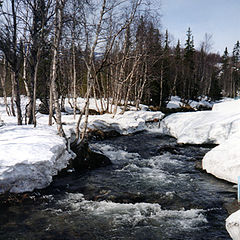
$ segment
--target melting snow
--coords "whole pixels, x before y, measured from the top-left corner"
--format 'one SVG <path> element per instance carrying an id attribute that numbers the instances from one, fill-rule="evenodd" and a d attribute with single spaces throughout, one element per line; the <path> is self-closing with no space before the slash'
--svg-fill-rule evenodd
<path id="1" fill-rule="evenodd" d="M 240 240 L 240 210 L 238 210 L 238 211 L 229 216 L 226 220 L 226 228 L 233 240 Z"/>
<path id="2" fill-rule="evenodd" d="M 64 139 L 57 136 L 56 131 L 49 127 L 41 128 L 34 128 L 31 126 L 8 126 L 0 128 L 0 194 L 6 191 L 15 192 L 22 192 L 31 191 L 36 188 L 43 188 L 49 185 L 52 180 L 52 176 L 56 175 L 58 171 L 66 167 L 71 155 L 68 153 Z"/>

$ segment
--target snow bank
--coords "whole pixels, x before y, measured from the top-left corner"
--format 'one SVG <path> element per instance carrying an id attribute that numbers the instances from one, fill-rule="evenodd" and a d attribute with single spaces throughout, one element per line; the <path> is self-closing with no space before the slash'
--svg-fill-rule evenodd
<path id="1" fill-rule="evenodd" d="M 171 109 L 179 108 L 182 107 L 183 102 L 182 104 L 181 99 L 181 98 L 177 96 L 172 96 L 170 100 L 167 104 L 166 108 Z"/>
<path id="2" fill-rule="evenodd" d="M 192 108 L 196 110 L 200 108 L 201 107 L 206 107 L 210 109 L 213 107 L 213 103 L 208 101 L 207 97 L 202 97 L 204 98 L 199 97 L 199 101 L 189 100 L 188 103 Z M 186 103 L 182 101 L 183 100 L 179 97 L 177 96 L 173 96 L 169 99 L 171 100 L 168 102 L 166 107 L 170 109 L 174 109 L 179 108 L 186 106 Z"/>
<path id="3" fill-rule="evenodd" d="M 234 240 L 240 240 L 240 210 L 238 210 L 238 211 L 229 216 L 226 220 L 226 228 L 228 232 L 232 238 Z"/>
<path id="4" fill-rule="evenodd" d="M 221 179 L 223 179 L 233 183 L 238 183 L 238 176 L 240 176 L 240 150 L 239 152 L 240 137 L 238 136 L 234 136 L 222 143 L 218 146 L 214 148 L 205 155 L 202 161 L 203 167 L 206 171 Z"/>
<path id="5" fill-rule="evenodd" d="M 56 131 L 49 127 L 43 127 L 34 128 L 31 126 L 7 126 L 0 128 L 0 193 L 8 191 L 17 193 L 22 192 L 31 191 L 34 189 L 38 189 L 43 188 L 50 184 L 53 175 L 56 175 L 58 171 L 66 167 L 71 156 L 67 151 L 64 139 L 56 135 Z"/>
<path id="6" fill-rule="evenodd" d="M 232 101 L 220 103 L 215 106 L 213 111 L 190 112 L 186 113 L 179 113 L 173 114 L 165 118 L 162 122 L 160 127 L 160 131 L 165 134 L 170 135 L 176 138 L 180 144 L 181 143 L 199 144 L 210 143 L 220 144 L 232 136 L 239 132 L 240 128 L 240 106 L 238 109 L 235 104 L 239 105 L 238 101 Z M 230 106 L 236 110 L 223 111 L 224 108 L 230 109 Z M 227 108 L 225 104 L 228 104 Z"/>
<path id="7" fill-rule="evenodd" d="M 240 111 L 240 99 L 236 100 L 232 99 L 227 99 L 226 101 L 219 103 L 214 104 L 212 110 L 212 111 L 216 112 L 220 112 L 221 111 L 227 113 L 225 112 L 230 113 L 239 113 Z"/>
<path id="8" fill-rule="evenodd" d="M 201 144 L 210 143 L 220 144 L 205 155 L 203 159 L 203 169 L 219 178 L 226 180 L 233 183 L 237 183 L 237 178 L 240 174 L 240 153 L 239 149 L 240 137 L 240 100 L 230 100 L 214 105 L 212 111 L 199 112 L 181 113 L 173 114 L 163 120 L 161 124 L 160 130 L 162 133 L 170 135 L 176 138 L 179 143 Z"/>
<path id="9" fill-rule="evenodd" d="M 94 115 L 90 115 L 88 121 L 88 129 L 95 130 L 100 130 L 106 132 L 114 130 L 122 135 L 126 135 L 145 130 L 147 127 L 146 122 L 153 121 L 160 121 L 165 115 L 161 112 L 154 112 L 146 111 L 140 110 L 142 111 L 128 111 L 123 114 L 117 113 L 114 118 L 112 114 Z M 70 136 L 71 132 L 75 130 L 76 123 L 78 119 L 78 117 L 74 120 L 72 115 L 62 115 L 62 119 L 65 124 L 64 127 L 66 134 Z M 38 123 L 42 124 L 47 121 L 41 115 L 41 119 L 38 119 Z M 84 123 L 85 117 L 83 117 L 80 128 L 82 128 Z"/>
<path id="10" fill-rule="evenodd" d="M 153 121 L 158 121 L 162 119 L 164 115 L 162 112 L 137 111 L 128 111 L 123 114 L 118 114 L 114 117 L 110 114 L 106 114 L 102 116 L 96 116 L 94 117 L 90 116 L 88 126 L 88 128 L 93 129 L 98 129 L 103 131 L 107 131 L 114 130 L 118 132 L 123 135 L 131 134 L 146 129 L 146 122 Z"/>

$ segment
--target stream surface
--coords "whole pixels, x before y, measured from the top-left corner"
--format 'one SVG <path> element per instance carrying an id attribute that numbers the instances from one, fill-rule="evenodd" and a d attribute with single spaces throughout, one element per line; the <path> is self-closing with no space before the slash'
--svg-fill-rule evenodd
<path id="1" fill-rule="evenodd" d="M 155 130 L 150 130 L 130 136 L 124 136 L 102 141 L 91 141 L 91 148 L 102 152 L 112 160 L 113 165 L 106 167 L 80 173 L 73 172 L 65 176 L 56 178 L 49 188 L 39 191 L 30 194 L 30 199 L 7 207 L 0 207 L 0 240 L 14 239 L 23 240 L 96 240 L 120 239 L 127 240 L 174 240 L 226 240 L 231 239 L 225 229 L 225 220 L 228 214 L 223 205 L 236 200 L 236 190 L 233 185 L 215 178 L 195 168 L 195 164 L 201 160 L 204 154 L 211 149 L 207 147 L 187 146 L 177 145 L 176 140 L 162 135 Z"/>

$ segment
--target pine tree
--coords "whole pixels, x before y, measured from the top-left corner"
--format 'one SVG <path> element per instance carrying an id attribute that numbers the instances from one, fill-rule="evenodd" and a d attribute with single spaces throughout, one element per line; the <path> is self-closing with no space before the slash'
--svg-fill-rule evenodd
<path id="1" fill-rule="evenodd" d="M 222 68 L 224 69 L 229 66 L 229 55 L 227 47 L 226 46 L 224 53 L 222 57 L 222 64 L 223 64 Z"/>
<path id="2" fill-rule="evenodd" d="M 165 37 L 165 41 L 164 42 L 165 46 L 164 47 L 164 51 L 165 53 L 169 52 L 169 37 L 168 30 L 166 30 Z"/>

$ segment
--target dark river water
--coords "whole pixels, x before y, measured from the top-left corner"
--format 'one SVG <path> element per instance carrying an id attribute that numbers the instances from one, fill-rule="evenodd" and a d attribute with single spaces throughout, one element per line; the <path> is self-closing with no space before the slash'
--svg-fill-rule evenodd
<path id="1" fill-rule="evenodd" d="M 12 239 L 43 240 L 47 239 L 62 240 L 106 240 L 111 239 L 136 240 L 168 240 L 172 239 L 187 240 L 223 240 L 231 239 L 225 229 L 225 220 L 228 214 L 224 206 L 236 200 L 236 190 L 233 185 L 217 179 L 199 170 L 195 166 L 210 148 L 204 147 L 178 145 L 174 139 L 163 135 L 154 130 L 150 130 L 131 136 L 124 136 L 102 141 L 90 143 L 92 148 L 105 154 L 112 160 L 113 165 L 95 170 L 78 173 L 74 172 L 62 177 L 57 177 L 49 188 L 40 191 L 36 191 L 28 196 L 28 200 L 9 206 L 0 207 L 0 240 Z"/>

